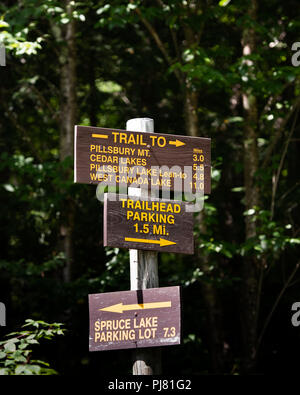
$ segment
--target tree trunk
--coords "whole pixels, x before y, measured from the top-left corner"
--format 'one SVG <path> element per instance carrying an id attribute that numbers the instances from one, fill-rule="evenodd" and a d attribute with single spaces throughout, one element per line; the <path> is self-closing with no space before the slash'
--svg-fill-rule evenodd
<path id="1" fill-rule="evenodd" d="M 75 36 L 75 23 L 74 19 L 70 19 L 70 22 L 66 25 L 64 33 L 64 42 L 65 46 L 62 50 L 62 54 L 60 58 L 61 74 L 61 95 L 60 140 L 60 158 L 62 162 L 68 156 L 73 157 L 74 126 L 76 115 L 76 59 Z M 73 2 L 68 0 L 66 2 L 66 11 L 68 15 L 72 15 L 72 6 L 69 4 Z"/>
<path id="2" fill-rule="evenodd" d="M 72 16 L 72 5 L 70 0 L 65 0 L 65 10 L 71 21 L 65 27 L 62 32 L 62 40 L 63 46 L 59 60 L 60 62 L 61 74 L 60 89 L 61 93 L 60 118 L 60 161 L 62 162 L 68 157 L 73 158 L 74 134 L 74 127 L 76 120 L 76 59 L 75 36 L 75 22 Z M 74 208 L 70 199 L 66 197 L 65 204 L 60 231 L 62 249 L 65 254 L 66 262 L 63 275 L 65 282 L 69 282 L 71 277 L 73 258 L 73 237 L 72 239 L 74 224 Z M 71 171 L 66 171 L 66 178 L 71 178 Z"/>
<path id="3" fill-rule="evenodd" d="M 224 338 L 222 329 L 223 327 L 222 323 L 221 310 L 219 306 L 218 296 L 215 288 L 213 284 L 203 281 L 201 283 L 201 291 L 207 314 L 207 331 L 209 334 L 209 344 L 212 366 L 214 373 L 224 373 L 224 360 L 223 356 L 224 352 Z M 199 118 L 197 113 L 198 101 L 198 92 L 190 86 L 189 82 L 186 82 L 185 93 L 185 102 L 184 111 L 187 134 L 191 136 L 199 136 Z M 199 265 L 202 271 L 209 276 L 209 257 L 206 255 L 201 255 L 199 248 L 197 246 L 198 242 L 196 239 L 196 251 L 195 258 L 197 265 Z M 198 224 L 201 233 L 205 234 L 206 230 L 205 223 L 204 225 L 205 211 L 200 211 L 195 219 L 196 224 Z"/>
<path id="4" fill-rule="evenodd" d="M 215 286 L 211 282 L 201 281 L 202 297 L 206 308 L 207 326 L 206 330 L 209 335 L 209 345 L 212 367 L 214 374 L 219 374 L 224 373 L 225 362 L 224 347 L 223 319 L 218 296 Z M 200 250 L 197 248 L 196 258 L 200 265 L 201 269 L 206 276 L 210 276 L 209 263 L 209 257 L 206 255 L 201 255 Z M 203 210 L 197 217 L 197 221 L 199 224 L 201 233 L 205 233 L 204 214 Z"/>
<path id="5" fill-rule="evenodd" d="M 213 365 L 216 372 L 220 370 L 218 361 L 222 361 L 222 357 L 220 353 L 220 344 L 222 344 L 221 328 L 217 306 L 217 296 L 215 288 L 210 284 L 202 283 L 202 291 L 207 310 L 209 313 L 208 325 L 211 336 L 211 349 Z M 184 97 L 184 114 L 186 130 L 189 136 L 199 136 L 198 102 L 199 92 L 193 85 L 191 80 L 182 72 L 175 68 L 174 73 L 178 81 Z M 167 48 L 159 36 L 153 25 L 143 17 L 141 10 L 135 7 L 135 11 L 138 15 L 142 23 L 143 23 L 161 51 L 168 65 L 172 66 L 173 62 Z M 196 31 L 192 29 L 189 25 L 184 24 L 184 41 L 182 51 L 199 44 L 204 24 Z M 197 262 L 204 272 L 208 273 L 208 257 L 198 254 L 194 255 Z M 198 13 L 198 2 L 187 2 L 183 7 L 189 14 Z M 175 47 L 175 51 L 177 55 L 178 62 L 182 56 L 183 52 L 180 54 L 179 46 L 174 33 L 172 37 Z M 201 228 L 201 232 L 205 232 L 203 219 L 205 214 L 201 212 L 198 217 L 198 222 Z"/>
<path id="6" fill-rule="evenodd" d="M 242 275 L 242 291 L 241 304 L 242 331 L 244 348 L 243 363 L 242 369 L 246 373 L 252 373 L 255 367 L 257 335 L 258 308 L 259 306 L 259 274 L 258 263 L 255 256 L 248 256 L 243 260 Z M 258 168 L 258 155 L 257 140 L 258 136 L 257 125 L 258 120 L 257 115 L 257 104 L 255 96 L 252 93 L 250 88 L 242 93 L 244 116 L 244 143 L 243 147 L 244 161 L 245 208 L 248 210 L 259 205 L 259 192 L 256 183 L 256 175 Z M 242 43 L 244 56 L 252 54 L 255 49 L 255 33 L 254 29 L 250 27 L 243 31 Z M 252 216 L 245 216 L 245 236 L 247 240 L 256 236 L 257 230 L 257 225 Z M 257 3 L 253 0 L 248 11 L 248 15 L 252 20 L 256 20 Z M 249 59 L 244 62 L 251 68 L 252 63 Z"/>
<path id="7" fill-rule="evenodd" d="M 199 134 L 198 125 L 199 123 L 197 111 L 198 105 L 198 92 L 192 87 L 191 87 L 189 82 L 186 82 L 185 91 L 184 93 L 185 95 L 184 111 L 186 128 L 188 135 L 195 137 L 200 135 Z"/>

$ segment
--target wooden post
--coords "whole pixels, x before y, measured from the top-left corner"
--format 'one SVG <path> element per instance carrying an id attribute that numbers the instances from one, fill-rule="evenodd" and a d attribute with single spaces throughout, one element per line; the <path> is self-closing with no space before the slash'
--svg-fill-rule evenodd
<path id="1" fill-rule="evenodd" d="M 130 251 L 130 274 L 131 290 L 138 290 L 159 287 L 158 269 L 157 252 L 131 249 Z M 133 375 L 144 375 L 161 374 L 161 352 L 160 348 L 155 348 L 153 349 L 140 349 L 134 350 Z M 154 133 L 154 123 L 153 119 L 147 118 L 134 118 L 126 122 L 126 130 L 150 133 Z M 140 188 L 136 188 L 128 187 L 128 195 L 142 197 L 148 192 Z"/>

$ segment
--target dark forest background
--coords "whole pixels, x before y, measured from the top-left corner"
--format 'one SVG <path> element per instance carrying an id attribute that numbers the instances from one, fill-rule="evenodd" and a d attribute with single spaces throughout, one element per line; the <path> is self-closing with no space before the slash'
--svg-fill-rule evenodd
<path id="1" fill-rule="evenodd" d="M 1 226 L 0 299 L 6 305 L 7 327 L 0 327 L 1 341 L 8 332 L 20 330 L 26 318 L 62 323 L 67 330 L 65 334 L 35 347 L 34 352 L 62 375 L 97 374 L 131 374 L 131 351 L 88 352 L 88 294 L 129 290 L 129 251 L 103 247 L 103 207 L 96 197 L 96 186 L 73 184 L 73 137 L 75 124 L 125 129 L 128 118 L 153 117 L 155 132 L 210 137 L 212 142 L 212 191 L 205 201 L 205 208 L 195 223 L 196 253 L 192 256 L 163 253 L 159 257 L 160 286 L 181 285 L 183 306 L 183 345 L 162 348 L 163 374 L 215 374 L 285 373 L 298 371 L 297 358 L 300 352 L 300 329 L 292 325 L 292 304 L 300 300 L 299 246 L 300 242 L 299 184 L 300 154 L 299 118 L 300 98 L 300 56 L 291 46 L 300 39 L 299 1 L 189 0 L 99 1 L 3 0 L 0 5 L 0 41 L 6 48 L 6 67 L 0 67 L 0 172 L 1 176 L 0 199 Z"/>

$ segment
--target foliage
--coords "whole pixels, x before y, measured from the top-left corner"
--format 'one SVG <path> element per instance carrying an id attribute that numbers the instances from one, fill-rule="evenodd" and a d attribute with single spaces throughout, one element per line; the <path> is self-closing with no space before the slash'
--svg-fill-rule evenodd
<path id="1" fill-rule="evenodd" d="M 53 339 L 56 335 L 63 335 L 65 330 L 61 328 L 63 324 L 57 323 L 49 324 L 43 321 L 35 321 L 31 319 L 26 319 L 22 328 L 33 327 L 34 329 L 29 330 L 27 329 L 17 332 L 10 333 L 7 335 L 8 339 L 0 342 L 0 375 L 52 375 L 58 373 L 50 367 L 49 363 L 39 360 L 32 359 L 33 355 L 32 356 L 33 351 L 30 348 L 34 345 L 39 345 L 41 340 L 45 339 L 49 340 Z"/>
<path id="2" fill-rule="evenodd" d="M 10 331 L 14 330 L 26 316 L 61 322 L 69 329 L 62 345 L 54 337 L 60 327 L 33 320 L 35 330 L 19 332 L 1 344 L 2 373 L 51 373 L 50 367 L 31 360 L 30 345 L 52 334 L 51 351 L 42 342 L 39 348 L 43 354 L 51 355 L 61 374 L 98 373 L 100 364 L 103 375 L 117 371 L 129 373 L 128 358 L 111 353 L 88 353 L 88 294 L 129 289 L 129 251 L 103 247 L 103 211 L 94 186 L 73 184 L 73 158 L 60 159 L 61 123 L 69 114 L 62 114 L 63 95 L 61 86 L 62 64 L 61 56 L 67 45 L 64 35 L 71 22 L 75 20 L 77 124 L 123 129 L 127 119 L 148 116 L 154 118 L 156 132 L 188 135 L 185 96 L 188 90 L 199 94 L 195 111 L 199 135 L 212 138 L 212 194 L 206 197 L 203 222 L 194 229 L 196 247 L 194 256 L 159 254 L 160 286 L 181 285 L 183 294 L 183 348 L 169 348 L 165 355 L 166 374 L 239 373 L 244 356 L 242 330 L 245 325 L 241 320 L 245 262 L 253 258 L 260 273 L 261 298 L 257 328 L 259 334 L 264 327 L 277 295 L 281 296 L 260 349 L 257 372 L 291 371 L 293 365 L 287 350 L 295 350 L 300 338 L 290 325 L 290 304 L 299 298 L 299 272 L 294 270 L 299 259 L 299 165 L 299 111 L 300 67 L 292 67 L 292 43 L 299 41 L 299 24 L 294 11 L 298 4 L 296 0 L 259 2 L 256 21 L 250 18 L 247 11 L 252 2 L 243 0 L 209 2 L 174 0 L 168 1 L 72 1 L 70 13 L 63 2 L 54 0 L 3 0 L 0 5 L 0 41 L 7 49 L 6 67 L 0 67 L 0 176 L 1 253 L 0 268 L 0 299 L 11 313 Z M 252 179 L 260 195 L 259 204 L 247 208 L 245 196 L 245 128 L 248 122 L 243 106 L 244 94 L 255 96 L 257 106 L 255 127 L 258 168 Z M 62 248 L 62 227 L 71 207 L 74 214 L 72 241 L 73 251 L 71 282 L 63 280 L 67 257 Z M 242 44 L 246 29 L 254 29 L 256 36 L 255 52 L 243 55 Z M 246 223 L 256 225 L 256 234 L 246 238 Z M 217 369 L 212 356 L 217 350 L 223 365 Z M 222 334 L 214 350 L 211 340 L 218 330 Z M 207 301 L 214 301 L 214 308 L 208 308 Z M 214 312 L 218 324 L 211 324 Z M 69 359 L 61 358 L 68 349 Z M 295 277 L 287 284 L 290 272 Z"/>

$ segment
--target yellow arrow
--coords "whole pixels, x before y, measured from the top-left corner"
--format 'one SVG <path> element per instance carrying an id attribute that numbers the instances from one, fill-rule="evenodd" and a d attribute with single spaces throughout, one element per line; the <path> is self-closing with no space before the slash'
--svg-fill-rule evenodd
<path id="1" fill-rule="evenodd" d="M 171 145 L 175 145 L 177 147 L 185 145 L 185 143 L 177 139 L 174 141 L 169 141 L 170 146 Z"/>
<path id="2" fill-rule="evenodd" d="M 108 139 L 108 135 L 94 134 L 92 134 L 92 137 L 97 138 L 99 138 Z"/>
<path id="3" fill-rule="evenodd" d="M 123 305 L 123 303 L 121 303 L 113 305 L 100 309 L 97 310 L 99 311 L 104 311 L 118 313 L 123 313 L 124 311 L 137 310 L 145 309 L 164 308 L 171 307 L 171 301 L 168 301 L 164 302 L 157 302 L 141 304 L 135 304 Z"/>
<path id="4" fill-rule="evenodd" d="M 162 247 L 170 245 L 176 244 L 176 242 L 174 242 L 160 238 L 159 240 L 155 240 L 143 239 L 133 238 L 125 237 L 125 241 L 132 242 L 136 242 L 152 244 L 159 244 L 161 248 Z"/>

